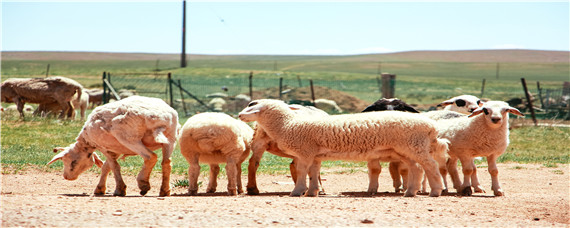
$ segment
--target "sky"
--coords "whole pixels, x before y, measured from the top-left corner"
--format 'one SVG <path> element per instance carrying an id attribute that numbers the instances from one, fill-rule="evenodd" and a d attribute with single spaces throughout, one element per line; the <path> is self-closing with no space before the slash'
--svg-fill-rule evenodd
<path id="1" fill-rule="evenodd" d="M 345 55 L 426 50 L 531 49 L 542 50 L 570 51 L 569 1 L 470 1 L 437 1 L 303 1 L 235 1 L 187 1 L 186 38 L 186 53 L 191 54 L 316 55 Z M 1 51 L 77 51 L 155 53 L 180 53 L 182 46 L 182 0 L 152 1 L 72 1 L 68 0 L 56 1 L 39 0 L 30 1 L 2 0 L 2 5 Z"/>

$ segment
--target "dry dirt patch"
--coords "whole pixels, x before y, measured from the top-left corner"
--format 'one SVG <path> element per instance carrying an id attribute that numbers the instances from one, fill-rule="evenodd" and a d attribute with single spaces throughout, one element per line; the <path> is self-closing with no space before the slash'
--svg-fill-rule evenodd
<path id="1" fill-rule="evenodd" d="M 422 195 L 412 198 L 403 198 L 402 194 L 384 193 L 393 189 L 387 171 L 380 175 L 380 193 L 370 198 L 363 193 L 367 188 L 367 173 L 361 172 L 340 175 L 337 170 L 323 170 L 324 184 L 327 195 L 316 198 L 303 197 L 295 198 L 286 196 L 293 186 L 288 177 L 280 175 L 260 175 L 258 181 L 262 194 L 258 196 L 241 195 L 236 197 L 225 196 L 225 178 L 220 178 L 218 189 L 221 193 L 207 194 L 191 197 L 182 195 L 188 190 L 174 187 L 173 191 L 177 196 L 157 197 L 160 180 L 158 174 L 154 174 L 151 181 L 153 188 L 146 197 L 139 196 L 134 176 L 124 175 L 128 188 L 126 197 L 114 197 L 109 194 L 102 197 L 95 197 L 91 195 L 98 180 L 97 173 L 84 173 L 77 181 L 65 181 L 59 173 L 48 173 L 37 171 L 28 171 L 23 174 L 6 174 L 2 176 L 2 227 L 26 226 L 104 226 L 191 226 L 195 227 L 250 226 L 260 227 L 273 226 L 475 226 L 479 227 L 502 226 L 569 226 L 569 165 L 564 165 L 554 168 L 547 168 L 539 165 L 499 164 L 500 180 L 506 193 L 505 197 L 493 197 L 490 187 L 490 178 L 485 167 L 480 167 L 478 173 L 487 193 L 466 197 L 450 194 L 435 198 Z M 114 182 L 111 176 L 107 192 L 114 190 Z M 183 179 L 184 176 L 174 175 L 172 180 Z M 207 177 L 201 175 L 200 180 L 207 184 Z M 205 183 L 200 192 L 205 191 Z"/>

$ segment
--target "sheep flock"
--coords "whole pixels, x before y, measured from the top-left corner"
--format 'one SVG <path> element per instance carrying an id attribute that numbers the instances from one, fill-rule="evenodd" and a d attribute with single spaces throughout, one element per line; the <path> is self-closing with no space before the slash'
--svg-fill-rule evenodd
<path id="1" fill-rule="evenodd" d="M 442 110 L 420 112 L 399 99 L 380 99 L 364 109 L 361 113 L 339 114 L 340 110 L 326 112 L 312 106 L 291 105 L 279 100 L 269 99 L 250 100 L 236 118 L 222 112 L 197 113 L 181 125 L 176 111 L 160 99 L 135 95 L 96 107 L 86 119 L 83 128 L 71 146 L 54 148 L 57 153 L 48 164 L 61 160 L 64 165 L 64 179 L 73 180 L 95 164 L 101 168 L 101 176 L 93 194 L 100 195 L 106 194 L 106 178 L 111 171 L 116 182 L 114 196 L 125 196 L 127 187 L 122 179 L 118 159 L 128 156 L 139 156 L 145 161 L 136 179 L 141 196 L 150 190 L 149 176 L 159 157 L 153 150 L 162 149 L 162 181 L 159 196 L 170 196 L 171 157 L 178 142 L 181 153 L 188 163 L 188 195 L 198 195 L 198 179 L 201 163 L 210 165 L 207 192 L 216 192 L 220 164 L 224 163 L 228 180 L 227 195 L 243 194 L 256 195 L 261 193 L 257 186 L 256 173 L 264 152 L 291 159 L 290 170 L 294 185 L 289 196 L 317 196 L 324 193 L 320 174 L 321 162 L 329 160 L 362 161 L 367 162 L 369 184 L 366 192 L 372 195 L 378 192 L 381 162 L 388 162 L 395 192 L 405 191 L 404 196 L 412 197 L 421 192 L 429 193 L 433 198 L 449 192 L 451 187 L 461 196 L 485 192 L 478 179 L 474 161 L 474 157 L 486 157 L 492 181 L 491 190 L 496 197 L 506 194 L 499 183 L 496 161 L 509 145 L 509 114 L 524 116 L 519 110 L 501 101 L 484 101 L 472 95 L 461 95 L 441 102 Z M 62 77 L 51 77 L 42 79 L 10 79 L 2 83 L 2 102 L 14 102 L 16 106 L 2 111 L 15 110 L 23 117 L 26 112 L 31 112 L 25 102 L 40 104 L 34 115 L 58 114 L 60 118 L 75 116 L 74 107 L 81 108 L 81 120 L 85 120 L 85 111 L 91 98 L 93 104 L 100 104 L 100 91 L 84 89 L 78 82 Z M 249 158 L 245 193 L 242 184 L 241 165 Z M 461 161 L 462 179 L 459 175 L 457 161 Z M 105 156 L 104 162 L 97 154 L 97 150 Z M 447 177 L 449 173 L 452 186 L 448 186 Z"/>

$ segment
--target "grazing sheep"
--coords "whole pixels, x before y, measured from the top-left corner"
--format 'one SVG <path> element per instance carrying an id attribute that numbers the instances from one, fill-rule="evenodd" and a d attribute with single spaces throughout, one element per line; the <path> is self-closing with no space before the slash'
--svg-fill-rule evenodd
<path id="1" fill-rule="evenodd" d="M 235 119 L 224 113 L 212 113 L 207 112 L 194 115 L 188 119 L 182 128 L 179 138 L 180 149 L 183 156 L 185 157 L 189 164 L 188 177 L 189 175 L 189 195 L 196 195 L 198 188 L 197 180 L 200 173 L 200 167 L 199 162 L 204 163 L 208 163 L 210 167 L 209 183 L 206 192 L 211 193 L 215 192 L 217 185 L 217 176 L 220 170 L 219 163 L 226 163 L 226 171 L 228 178 L 228 195 L 235 195 L 242 193 L 241 172 L 241 165 L 251 152 L 250 147 L 254 132 L 253 129 L 243 122 Z"/>
<path id="2" fill-rule="evenodd" d="M 12 78 L 8 79 L 1 84 L 1 102 L 14 102 L 16 105 L 21 117 L 24 117 L 23 107 L 26 102 L 33 103 L 57 103 L 61 108 L 61 113 L 58 118 L 63 118 L 67 110 L 69 110 L 66 116 L 71 117 L 71 114 L 74 110 L 71 101 L 76 92 L 80 98 L 81 97 L 82 87 L 79 83 L 71 79 L 59 76 L 53 76 L 55 77 L 39 78 Z"/>
<path id="3" fill-rule="evenodd" d="M 137 177 L 138 186 L 141 195 L 145 195 L 150 189 L 149 177 L 153 168 L 157 161 L 157 156 L 153 151 L 162 147 L 162 183 L 159 196 L 166 196 L 170 195 L 171 154 L 175 146 L 177 133 L 179 128 L 177 112 L 160 99 L 137 96 L 133 96 L 119 101 L 100 106 L 93 110 L 77 138 L 76 142 L 65 148 L 55 148 L 61 152 L 52 158 L 48 165 L 60 159 L 64 162 L 64 178 L 68 180 L 75 180 L 80 174 L 93 165 L 97 160 L 92 159 L 95 150 L 102 152 L 107 158 L 102 167 L 100 180 L 94 193 L 98 195 L 105 194 L 107 177 L 110 171 L 113 171 L 116 183 L 115 196 L 126 196 L 126 186 L 120 174 L 120 166 L 117 160 L 121 155 L 126 156 L 140 155 L 144 161 L 142 169 Z"/>
<path id="4" fill-rule="evenodd" d="M 496 164 L 496 160 L 500 155 L 504 153 L 509 143 L 508 113 L 520 116 L 524 116 L 520 111 L 515 108 L 509 106 L 506 102 L 498 101 L 488 101 L 467 117 L 442 120 L 437 121 L 437 126 L 439 133 L 439 137 L 447 139 L 451 142 L 448 153 L 450 157 L 447 163 L 447 167 L 457 192 L 463 195 L 472 195 L 472 189 L 471 191 L 473 173 L 476 168 L 473 161 L 474 157 L 483 156 L 487 157 L 488 165 L 488 169 L 492 179 L 492 188 L 495 196 L 502 196 L 504 193 L 499 184 L 498 177 L 498 170 Z M 457 162 L 458 158 L 461 162 L 464 176 L 463 184 L 461 184 L 457 170 Z M 474 187 L 480 188 L 479 183 L 474 181 Z"/>
<path id="5" fill-rule="evenodd" d="M 295 162 L 295 158 L 292 156 L 287 154 L 279 148 L 279 146 L 263 129 L 260 125 L 256 125 L 251 148 L 252 148 L 253 154 L 249 160 L 248 171 L 248 176 L 247 193 L 250 195 L 258 195 L 259 191 L 256 182 L 256 174 L 259 164 L 264 152 L 267 151 L 277 156 L 289 158 L 293 159 L 290 165 L 290 171 L 294 182 L 296 183 L 297 181 Z M 293 110 L 299 115 L 305 115 L 328 116 L 328 114 L 322 110 L 311 106 L 291 105 L 298 108 L 298 110 Z"/>
<path id="6" fill-rule="evenodd" d="M 209 107 L 213 109 L 211 110 L 218 112 L 222 112 L 223 110 L 224 105 L 226 105 L 226 101 L 222 98 L 216 97 L 217 98 L 213 98 L 208 104 Z"/>
<path id="7" fill-rule="evenodd" d="M 440 196 L 442 189 L 442 183 L 441 176 L 437 170 L 438 166 L 429 153 L 443 153 L 447 148 L 447 141 L 438 139 L 434 121 L 422 116 L 409 113 L 389 111 L 374 113 L 366 113 L 326 116 L 316 116 L 298 115 L 290 109 L 298 109 L 277 100 L 265 99 L 252 101 L 239 115 L 241 120 L 247 122 L 256 121 L 279 146 L 285 153 L 296 158 L 297 182 L 290 196 L 299 196 L 307 190 L 306 181 L 307 173 L 311 178 L 307 196 L 316 196 L 318 192 L 318 174 L 320 170 L 320 164 L 322 160 L 345 160 L 368 161 L 369 167 L 375 173 L 369 173 L 370 182 L 368 192 L 373 193 L 377 191 L 378 186 L 379 160 L 397 156 L 410 166 L 410 184 L 404 196 L 416 196 L 421 180 L 421 171 L 415 162 L 422 164 L 427 175 L 431 189 L 430 196 Z"/>
<path id="8" fill-rule="evenodd" d="M 470 95 L 460 95 L 447 100 L 439 104 L 438 106 L 442 106 L 445 107 L 444 110 L 453 111 L 465 114 L 470 114 L 476 109 L 480 107 L 483 103 L 480 99 L 474 96 Z"/>
<path id="9" fill-rule="evenodd" d="M 86 92 L 89 96 L 89 103 L 91 104 L 90 108 L 92 109 L 96 106 L 98 106 L 102 104 L 103 100 L 103 89 L 85 89 L 84 92 Z"/>
<path id="10" fill-rule="evenodd" d="M 79 94 L 75 94 L 73 100 L 72 99 L 72 104 L 74 108 L 79 108 L 80 110 L 81 120 L 82 122 L 85 118 L 85 112 L 86 114 L 87 105 L 89 102 L 89 95 L 84 90 L 81 94 L 81 97 L 78 99 L 76 96 Z M 50 114 L 54 114 L 60 112 L 60 108 L 62 108 L 58 105 L 59 104 L 55 102 L 53 103 L 44 103 L 39 105 L 37 110 L 33 114 L 38 115 L 46 116 Z M 71 117 L 71 119 L 75 119 L 76 113 L 77 112 L 73 111 Z"/>
<path id="11" fill-rule="evenodd" d="M 2 112 L 4 112 L 4 115 L 14 115 L 17 113 L 18 113 L 17 105 L 9 105 L 8 107 L 4 108 L 2 108 Z M 33 106 L 29 105 L 25 104 L 27 105 L 24 105 L 23 110 L 25 113 L 30 114 L 34 112 L 34 110 Z"/>
<path id="12" fill-rule="evenodd" d="M 334 100 L 324 99 L 317 99 L 313 102 L 315 102 L 315 107 L 316 107 L 326 112 L 331 113 L 342 113 L 343 111 L 337 104 Z"/>

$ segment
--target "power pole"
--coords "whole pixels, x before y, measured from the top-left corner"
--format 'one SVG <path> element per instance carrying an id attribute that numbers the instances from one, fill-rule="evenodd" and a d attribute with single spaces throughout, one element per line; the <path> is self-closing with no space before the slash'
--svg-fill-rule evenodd
<path id="1" fill-rule="evenodd" d="M 187 64 L 186 61 L 186 38 L 186 0 L 183 0 L 183 10 L 182 34 L 182 44 L 181 63 L 181 68 L 185 68 Z"/>

